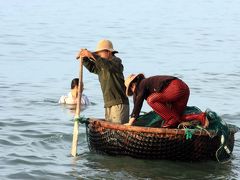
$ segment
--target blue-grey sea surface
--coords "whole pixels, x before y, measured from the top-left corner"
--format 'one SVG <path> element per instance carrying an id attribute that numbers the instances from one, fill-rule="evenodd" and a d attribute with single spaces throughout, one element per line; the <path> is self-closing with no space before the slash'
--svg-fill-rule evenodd
<path id="1" fill-rule="evenodd" d="M 70 153 L 72 137 L 74 112 L 71 107 L 57 104 L 59 97 L 69 92 L 71 79 L 78 77 L 79 63 L 75 59 L 75 55 L 80 48 L 95 49 L 97 42 L 101 39 L 111 39 L 124 65 L 124 75 L 141 72 L 148 76 L 163 74 L 172 75 L 182 78 L 189 86 L 191 90 L 189 105 L 195 105 L 204 111 L 209 108 L 218 113 L 226 122 L 240 126 L 240 2 L 236 0 L 130 0 L 89 0 L 85 1 L 81 0 L 0 0 L 0 179 L 131 179 L 240 179 L 240 133 L 236 133 L 233 157 L 229 163 L 221 164 L 215 161 L 189 162 L 154 160 L 141 160 L 128 157 L 117 157 L 98 155 L 89 151 L 87 144 L 84 124 L 80 126 L 78 153 L 81 155 L 77 158 L 70 157 Z M 87 117 L 104 117 L 103 99 L 97 76 L 88 72 L 84 69 L 83 79 L 85 87 L 84 94 L 88 96 L 92 104 L 82 110 L 81 114 Z M 142 111 L 150 111 L 145 102 Z M 130 101 L 132 109 L 132 99 Z"/>

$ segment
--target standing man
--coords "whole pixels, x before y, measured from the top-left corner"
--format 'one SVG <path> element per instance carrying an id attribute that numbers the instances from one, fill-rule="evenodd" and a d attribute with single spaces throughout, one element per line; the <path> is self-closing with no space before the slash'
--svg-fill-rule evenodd
<path id="1" fill-rule="evenodd" d="M 107 40 L 101 40 L 97 45 L 95 52 L 91 52 L 86 49 L 81 49 L 77 54 L 77 59 L 82 56 L 83 64 L 89 71 L 89 72 L 97 74 L 98 76 L 102 91 L 104 100 L 105 118 L 107 121 L 120 124 L 127 123 L 129 119 L 129 102 L 127 97 L 125 93 L 126 88 L 124 84 L 123 66 L 121 59 L 114 55 L 119 52 L 113 49 L 112 41 Z"/>

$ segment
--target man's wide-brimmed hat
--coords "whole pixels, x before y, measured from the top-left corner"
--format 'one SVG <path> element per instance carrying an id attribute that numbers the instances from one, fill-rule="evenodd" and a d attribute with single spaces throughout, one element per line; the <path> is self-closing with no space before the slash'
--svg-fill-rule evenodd
<path id="1" fill-rule="evenodd" d="M 101 40 L 99 41 L 95 50 L 95 52 L 104 51 L 102 50 L 107 50 L 113 53 L 117 53 L 119 52 L 113 49 L 113 45 L 111 41 L 103 39 L 104 40 Z"/>
<path id="2" fill-rule="evenodd" d="M 141 78 L 145 78 L 144 74 L 140 73 L 138 74 L 132 74 L 130 75 L 125 79 L 126 93 L 127 96 L 132 96 L 133 94 L 133 93 L 130 88 L 131 87 L 131 83 L 137 78 L 140 77 Z"/>

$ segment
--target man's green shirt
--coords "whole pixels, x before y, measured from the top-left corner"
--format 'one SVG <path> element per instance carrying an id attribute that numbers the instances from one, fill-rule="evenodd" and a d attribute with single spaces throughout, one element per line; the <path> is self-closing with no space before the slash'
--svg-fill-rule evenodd
<path id="1" fill-rule="evenodd" d="M 94 55 L 96 61 L 88 58 L 84 58 L 83 60 L 83 64 L 89 71 L 98 75 L 99 80 L 103 94 L 104 102 L 104 107 L 109 107 L 120 104 L 129 104 L 128 98 L 127 97 L 125 93 L 126 88 L 124 84 L 123 66 L 120 58 L 119 58 L 115 56 L 110 60 L 105 59 L 100 57 L 96 55 Z"/>

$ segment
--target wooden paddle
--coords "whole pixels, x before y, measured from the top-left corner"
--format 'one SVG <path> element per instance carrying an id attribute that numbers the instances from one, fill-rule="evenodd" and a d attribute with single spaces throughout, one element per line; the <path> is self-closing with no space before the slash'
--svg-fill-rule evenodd
<path id="1" fill-rule="evenodd" d="M 74 119 L 73 137 L 72 142 L 71 155 L 75 157 L 76 155 L 77 157 L 77 149 L 78 141 L 79 127 L 79 123 L 78 119 L 80 115 L 81 105 L 82 90 L 83 70 L 82 59 L 80 56 L 80 66 L 79 77 L 78 94 L 77 104 L 76 111 Z"/>

